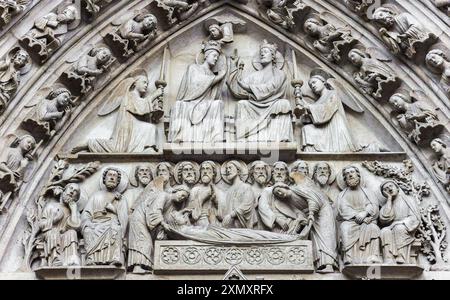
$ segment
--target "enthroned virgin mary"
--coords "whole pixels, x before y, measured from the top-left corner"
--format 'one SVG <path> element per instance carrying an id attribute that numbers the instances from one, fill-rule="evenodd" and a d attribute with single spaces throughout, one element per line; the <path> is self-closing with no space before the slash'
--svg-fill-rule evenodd
<path id="1" fill-rule="evenodd" d="M 222 83 L 227 71 L 221 60 L 221 46 L 219 42 L 215 41 L 208 41 L 205 45 L 203 50 L 204 56 L 204 62 L 189 65 L 184 75 L 179 91 L 175 105 L 172 109 L 170 117 L 169 142 L 175 143 L 190 142 L 222 142 L 224 139 L 224 106 L 223 101 L 219 100 L 221 93 Z"/>

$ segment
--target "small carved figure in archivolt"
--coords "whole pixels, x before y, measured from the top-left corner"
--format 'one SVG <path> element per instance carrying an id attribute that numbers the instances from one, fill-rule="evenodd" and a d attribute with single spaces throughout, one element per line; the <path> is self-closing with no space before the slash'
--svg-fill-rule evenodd
<path id="1" fill-rule="evenodd" d="M 413 91 L 409 93 L 405 91 L 406 92 L 396 93 L 390 98 L 389 102 L 394 109 L 395 113 L 397 113 L 396 120 L 401 128 L 406 132 L 411 140 L 418 144 L 429 143 L 434 138 L 440 134 L 444 128 L 444 126 L 439 120 L 437 113 L 437 109 L 433 109 L 426 101 L 427 97 L 422 91 Z"/>
<path id="2" fill-rule="evenodd" d="M 69 90 L 63 87 L 51 88 L 44 89 L 36 94 L 37 102 L 26 106 L 28 108 L 33 108 L 22 123 L 22 127 L 26 130 L 37 140 L 47 140 L 53 137 L 71 116 L 72 110 L 75 103 Z"/>
<path id="3" fill-rule="evenodd" d="M 32 55 L 36 57 L 39 62 L 43 63 L 48 60 L 51 56 L 62 44 L 68 31 L 75 29 L 80 23 L 80 18 L 79 9 L 74 5 L 64 5 L 59 7 L 57 12 L 52 12 L 40 18 L 34 23 L 34 27 L 23 36 L 20 40 L 21 44 L 28 49 Z"/>
<path id="4" fill-rule="evenodd" d="M 87 53 L 83 53 L 80 57 L 77 53 L 74 60 L 67 61 L 74 63 L 70 69 L 62 74 L 61 80 L 69 89 L 73 95 L 78 96 L 83 95 L 91 91 L 94 87 L 95 82 L 99 79 L 100 76 L 108 72 L 109 68 L 115 60 L 112 55 L 111 51 L 105 47 L 94 47 Z"/>
<path id="5" fill-rule="evenodd" d="M 399 87 L 400 82 L 397 76 L 391 68 L 385 63 L 391 61 L 391 59 L 385 57 L 380 53 L 374 49 L 367 49 L 364 51 L 355 48 L 350 51 L 348 57 L 353 65 L 358 68 L 358 71 L 354 73 L 354 78 L 356 82 L 364 92 L 378 99 L 389 97 Z"/>
<path id="6" fill-rule="evenodd" d="M 301 0 L 258 0 L 259 4 L 264 11 L 268 19 L 274 23 L 288 30 L 295 28 L 296 22 L 300 17 L 308 11 L 309 7 Z"/>
<path id="7" fill-rule="evenodd" d="M 438 160 L 433 163 L 432 167 L 435 175 L 438 179 L 444 186 L 450 194 L 450 143 L 446 143 L 442 138 L 436 138 L 431 143 L 431 147 L 433 151 L 437 154 Z"/>
<path id="8" fill-rule="evenodd" d="M 394 6 L 385 5 L 376 9 L 373 15 L 373 20 L 382 26 L 383 26 L 380 30 L 381 37 L 394 55 L 402 53 L 411 58 L 415 57 L 418 51 L 423 51 L 428 49 L 437 39 L 436 35 L 428 31 L 422 23 L 415 17 L 411 14 L 406 12 L 402 13 L 397 12 Z"/>
<path id="9" fill-rule="evenodd" d="M 342 54 L 347 52 L 356 44 L 357 40 L 353 37 L 349 26 L 333 15 L 329 13 L 323 13 L 319 15 L 316 14 L 307 19 L 304 24 L 304 31 L 311 37 L 315 39 L 313 44 L 314 48 L 320 52 L 328 61 L 340 62 L 342 58 Z"/>
<path id="10" fill-rule="evenodd" d="M 106 41 L 118 55 L 120 58 L 126 59 L 136 52 L 138 52 L 145 47 L 155 39 L 157 34 L 157 21 L 156 17 L 145 10 L 142 10 L 135 13 L 134 17 L 123 22 L 121 20 L 111 23 L 115 26 L 120 26 L 115 30 L 107 34 L 105 37 Z"/>
<path id="11" fill-rule="evenodd" d="M 0 1 L 0 28 L 10 23 L 13 17 L 17 15 L 26 9 L 26 7 L 33 1 L 31 0 L 4 0 Z"/>
<path id="12" fill-rule="evenodd" d="M 244 32 L 247 27 L 247 23 L 244 21 L 230 14 L 221 15 L 212 17 L 205 21 L 205 28 L 209 34 L 209 39 L 221 42 L 222 44 L 227 43 L 232 43 L 234 40 L 234 34 Z"/>
<path id="13" fill-rule="evenodd" d="M 21 76 L 27 73 L 31 67 L 31 61 L 30 57 L 27 52 L 17 47 L 12 49 L 4 60 L 0 60 L 0 114 L 2 114 L 11 100 L 15 95 L 20 84 Z"/>
<path id="14" fill-rule="evenodd" d="M 447 53 L 440 49 L 433 49 L 427 54 L 426 59 L 426 63 L 429 69 L 433 72 L 441 75 L 441 79 L 440 84 L 449 98 L 450 96 L 450 61 Z"/>

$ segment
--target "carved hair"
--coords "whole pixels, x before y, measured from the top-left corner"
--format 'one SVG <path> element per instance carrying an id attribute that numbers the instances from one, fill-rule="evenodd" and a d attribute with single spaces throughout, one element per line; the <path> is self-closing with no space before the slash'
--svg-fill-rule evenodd
<path id="1" fill-rule="evenodd" d="M 302 163 L 304 163 L 306 165 L 307 169 L 307 176 L 311 175 L 310 174 L 310 171 L 308 162 L 307 162 L 303 160 L 299 160 L 295 162 L 294 162 L 291 167 L 291 172 L 298 172 L 299 165 Z"/>
<path id="2" fill-rule="evenodd" d="M 88 54 L 89 56 L 94 57 L 100 52 L 102 51 L 106 51 L 109 55 L 110 56 L 112 56 L 112 54 L 109 48 L 105 47 L 95 47 L 91 49 Z"/>
<path id="3" fill-rule="evenodd" d="M 270 181 L 272 172 L 271 171 L 271 167 L 265 162 L 261 160 L 257 161 L 255 161 L 250 164 L 249 169 L 249 179 L 250 183 L 254 183 L 255 180 L 254 175 L 254 170 L 257 164 L 263 164 L 267 175 L 267 181 Z"/>
<path id="4" fill-rule="evenodd" d="M 143 20 L 147 18 L 151 18 L 154 24 L 156 25 L 157 23 L 157 19 L 154 15 L 147 12 L 141 12 L 135 16 L 134 20 L 138 22 L 142 22 Z"/>
<path id="5" fill-rule="evenodd" d="M 48 98 L 49 99 L 51 100 L 54 99 L 60 95 L 65 93 L 69 94 L 69 97 L 72 96 L 70 91 L 68 89 L 64 88 L 57 88 L 49 93 Z"/>
<path id="6" fill-rule="evenodd" d="M 13 142 L 11 143 L 10 147 L 15 148 L 17 148 L 23 140 L 27 139 L 28 138 L 32 139 L 33 145 L 34 145 L 32 149 L 36 146 L 36 141 L 34 137 L 30 135 L 23 135 L 23 136 L 15 138 Z"/>
<path id="7" fill-rule="evenodd" d="M 384 12 L 390 14 L 391 16 L 395 16 L 396 14 L 392 9 L 385 7 L 380 7 L 376 9 L 373 14 L 374 18 L 377 13 Z"/>
<path id="8" fill-rule="evenodd" d="M 428 67 L 432 69 L 437 71 L 437 70 L 436 66 L 435 66 L 430 63 L 431 61 L 431 56 L 436 55 L 441 57 L 445 60 L 447 61 L 448 59 L 446 54 L 442 50 L 438 49 L 432 49 L 426 56 L 426 63 Z"/>
<path id="9" fill-rule="evenodd" d="M 117 185 L 119 185 L 121 181 L 122 177 L 122 172 L 120 170 L 113 167 L 107 167 L 103 172 L 102 177 L 102 181 L 104 185 L 105 183 L 106 177 L 108 172 L 111 171 L 113 171 L 117 173 L 118 175 L 118 181 Z"/>
<path id="10" fill-rule="evenodd" d="M 399 191 L 400 194 L 400 190 L 401 190 L 398 184 L 393 180 L 386 180 L 388 181 L 384 181 L 380 186 L 380 191 L 383 196 L 386 197 L 386 196 L 383 190 L 384 186 L 388 184 L 388 183 L 392 183 L 396 186 Z"/>
<path id="11" fill-rule="evenodd" d="M 189 195 L 190 191 L 190 188 L 185 185 L 176 185 L 178 186 L 174 186 L 171 190 L 172 193 L 180 192 L 181 191 L 187 192 Z"/>
<path id="12" fill-rule="evenodd" d="M 357 167 L 353 165 L 351 165 L 344 167 L 342 170 L 342 175 L 345 181 L 346 181 L 346 177 L 345 172 L 349 169 L 355 169 L 356 172 L 359 178 L 361 179 L 361 173 L 358 167 Z"/>
<path id="13" fill-rule="evenodd" d="M 217 169 L 217 164 L 213 161 L 205 161 L 200 164 L 200 172 L 201 174 L 201 170 L 202 166 L 206 165 L 210 165 L 212 167 L 213 171 L 213 179 L 211 180 L 215 181 L 220 174 L 219 173 Z"/>

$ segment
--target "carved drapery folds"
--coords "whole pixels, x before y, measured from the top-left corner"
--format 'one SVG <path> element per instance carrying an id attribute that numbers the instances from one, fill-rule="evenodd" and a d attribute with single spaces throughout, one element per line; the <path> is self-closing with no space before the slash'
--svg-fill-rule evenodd
<path id="1" fill-rule="evenodd" d="M 4 26 L 9 24 L 16 15 L 18 15 L 23 12 L 32 1 L 30 0 L 6 0 L 0 2 L 0 28 L 1 30 Z"/>

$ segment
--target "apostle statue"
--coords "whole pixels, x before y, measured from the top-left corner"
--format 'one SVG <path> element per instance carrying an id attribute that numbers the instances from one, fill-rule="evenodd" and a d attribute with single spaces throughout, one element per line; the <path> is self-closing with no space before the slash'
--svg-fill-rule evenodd
<path id="1" fill-rule="evenodd" d="M 15 48 L 9 53 L 8 57 L 4 60 L 0 61 L 0 115 L 4 111 L 9 103 L 16 93 L 19 86 L 21 77 L 27 70 L 27 66 L 30 66 L 31 60 L 27 52 L 19 48 Z"/>
<path id="2" fill-rule="evenodd" d="M 310 175 L 310 168 L 308 162 L 307 162 L 303 160 L 296 160 L 291 166 L 291 173 L 299 173 L 309 177 Z"/>
<path id="3" fill-rule="evenodd" d="M 174 173 L 175 181 L 180 185 L 185 185 L 192 188 L 199 181 L 200 175 L 199 171 L 200 169 L 198 164 L 194 162 L 190 161 L 184 161 L 177 164 L 174 169 Z"/>
<path id="4" fill-rule="evenodd" d="M 78 232 L 81 227 L 81 217 L 79 212 L 77 203 L 80 198 L 80 188 L 78 184 L 74 183 L 69 183 L 64 188 L 60 196 L 59 201 L 51 201 L 46 204 L 43 210 L 41 218 L 39 222 L 39 226 L 43 242 L 43 255 L 40 267 L 78 266 L 82 265 L 78 251 L 79 247 Z"/>
<path id="5" fill-rule="evenodd" d="M 338 269 L 337 246 L 337 233 L 333 209 L 330 204 L 327 196 L 323 193 L 312 183 L 310 178 L 300 173 L 292 173 L 291 175 L 295 182 L 291 187 L 285 184 L 279 183 L 274 186 L 274 194 L 285 204 L 281 204 L 286 208 L 290 207 L 305 214 L 304 216 L 300 215 L 293 223 L 288 233 L 293 234 L 298 234 L 303 225 L 306 225 L 299 235 L 303 238 L 310 236 L 313 243 L 314 261 L 318 272 L 327 273 L 334 272 L 334 269 Z M 305 216 L 308 220 L 305 222 Z"/>
<path id="6" fill-rule="evenodd" d="M 129 213 L 132 213 L 139 204 L 140 197 L 144 190 L 149 186 L 153 179 L 152 167 L 148 164 L 140 164 L 134 168 L 132 173 L 130 177 L 130 185 L 134 188 L 127 189 L 124 195 L 128 202 Z"/>
<path id="7" fill-rule="evenodd" d="M 262 142 L 293 142 L 292 109 L 290 101 L 286 99 L 287 77 L 283 70 L 284 62 L 284 58 L 278 50 L 276 44 L 271 44 L 264 40 L 260 47 L 259 52 L 253 62 L 256 71 L 244 76 L 243 73 L 244 65 L 240 64 L 238 69 L 232 73 L 228 85 L 235 98 L 240 99 L 237 105 L 235 121 L 237 141 Z"/>
<path id="8" fill-rule="evenodd" d="M 281 196 L 285 195 L 278 191 L 277 187 L 288 186 L 290 182 L 289 169 L 286 163 L 282 162 L 277 162 L 273 165 L 272 172 L 272 180 L 274 184 L 273 186 L 267 187 L 263 190 L 259 198 L 258 209 L 259 216 L 263 224 L 263 228 L 264 228 L 273 232 L 284 233 L 293 233 L 297 224 L 306 224 L 306 219 L 304 213 L 300 210 L 292 206 L 288 205 Z"/>
<path id="9" fill-rule="evenodd" d="M 400 13 L 395 12 L 393 8 L 383 6 L 376 9 L 373 14 L 373 20 L 382 26 L 380 33 L 383 40 L 388 46 L 392 53 L 396 54 L 403 53 L 410 58 L 414 57 L 419 47 L 423 45 L 430 40 L 435 40 L 436 36 L 426 30 L 424 26 L 416 17 L 411 14 L 406 12 Z"/>
<path id="10" fill-rule="evenodd" d="M 418 204 L 414 198 L 406 196 L 394 181 L 387 181 L 381 185 L 381 191 L 387 202 L 381 207 L 379 219 L 381 224 L 385 226 L 381 231 L 381 241 L 384 263 L 391 264 L 408 264 L 411 254 L 411 246 L 415 239 L 415 234 L 420 225 L 421 217 Z"/>
<path id="11" fill-rule="evenodd" d="M 320 70 L 316 70 L 312 72 L 309 82 L 309 87 L 318 98 L 313 104 L 305 104 L 300 108 L 304 110 L 304 116 L 308 117 L 303 121 L 307 124 L 302 127 L 302 150 L 306 152 L 356 152 L 358 149 L 351 134 L 344 107 L 344 103 L 353 110 L 361 113 L 364 111 L 353 96 L 349 93 L 344 92 L 343 87 L 335 80 L 331 79 L 328 74 Z"/>
<path id="12" fill-rule="evenodd" d="M 267 186 L 271 179 L 271 175 L 272 171 L 271 168 L 266 162 L 262 161 L 254 161 L 256 162 L 252 162 L 249 166 L 249 183 L 252 184 L 253 190 L 254 188 L 255 195 L 259 195 L 263 189 Z"/>
<path id="13" fill-rule="evenodd" d="M 75 153 L 86 150 L 95 153 L 153 153 L 158 151 L 157 132 L 156 125 L 151 122 L 150 114 L 154 108 L 154 100 L 163 95 L 163 89 L 158 89 L 154 92 L 149 94 L 148 89 L 148 76 L 145 74 L 135 77 L 137 78 L 130 77 L 121 82 L 114 92 L 110 96 L 98 113 L 99 116 L 106 116 L 117 111 L 117 115 L 111 137 L 108 139 L 98 139 L 96 138 L 88 140 L 87 144 L 74 148 L 72 152 Z"/>
<path id="14" fill-rule="evenodd" d="M 224 104 L 220 99 L 223 80 L 227 72 L 227 68 L 224 59 L 221 55 L 221 47 L 219 42 L 215 41 L 209 41 L 203 46 L 204 62 L 189 65 L 184 75 L 175 104 L 171 111 L 170 118 L 169 136 L 168 140 L 173 143 L 190 142 L 202 142 L 211 143 L 224 141 Z"/>
<path id="15" fill-rule="evenodd" d="M 336 177 L 330 164 L 326 162 L 319 162 L 314 166 L 313 171 L 312 178 L 321 191 L 329 197 L 330 203 L 331 203 L 335 202 L 330 197 L 330 188 Z"/>
<path id="16" fill-rule="evenodd" d="M 169 222 L 170 214 L 175 210 L 181 210 L 185 208 L 187 200 L 189 196 L 190 189 L 185 186 L 177 186 L 164 192 L 164 187 L 165 177 L 157 177 L 154 182 L 154 192 L 140 202 L 130 217 L 128 241 L 128 259 L 127 266 L 130 271 L 134 273 L 146 273 L 152 270 L 153 266 L 153 261 L 154 241 L 167 238 L 164 227 L 165 223 Z"/>
<path id="17" fill-rule="evenodd" d="M 95 192 L 89 199 L 82 213 L 82 235 L 85 241 L 86 259 L 86 265 L 90 266 L 95 265 L 109 265 L 119 267 L 124 266 L 124 241 L 128 220 L 128 212 L 127 201 L 123 194 L 128 185 L 128 180 L 124 171 L 113 167 L 108 167 L 103 170 L 100 185 L 100 191 Z"/>
<path id="18" fill-rule="evenodd" d="M 162 177 L 164 180 L 163 186 L 163 190 L 166 191 L 171 188 L 175 181 L 174 176 L 174 168 L 172 164 L 168 162 L 161 162 L 156 165 L 155 170 L 155 178 L 158 177 Z"/>
<path id="19" fill-rule="evenodd" d="M 429 69 L 433 72 L 437 74 L 441 75 L 440 83 L 442 87 L 450 98 L 450 59 L 446 53 L 440 49 L 433 49 L 427 54 L 426 59 L 426 64 Z"/>
<path id="20" fill-rule="evenodd" d="M 218 225 L 219 221 L 217 220 L 218 208 L 218 204 L 217 193 L 215 185 L 217 183 L 221 180 L 220 168 L 217 163 L 210 161 L 203 161 L 200 166 L 200 183 L 192 189 L 190 195 L 190 202 L 188 207 L 192 208 L 191 219 L 192 225 L 207 226 L 210 224 Z"/>
<path id="21" fill-rule="evenodd" d="M 223 199 L 219 199 L 219 207 L 218 216 L 220 221 L 222 221 L 222 226 L 226 228 L 246 228 L 253 229 L 257 222 L 255 207 L 256 201 L 256 197 L 251 186 L 246 182 L 248 177 L 248 172 L 246 164 L 243 162 L 235 160 L 231 160 L 224 163 L 221 171 L 223 180 L 230 186 L 227 190 L 226 195 Z"/>
<path id="22" fill-rule="evenodd" d="M 344 265 L 380 263 L 380 229 L 377 224 L 379 213 L 379 204 L 377 198 L 371 191 L 364 187 L 360 171 L 356 166 L 348 166 L 342 170 L 341 178 L 339 176 L 339 186 L 344 189 L 339 195 L 337 201 L 338 217 L 342 222 L 340 226 L 340 233 Z"/>

